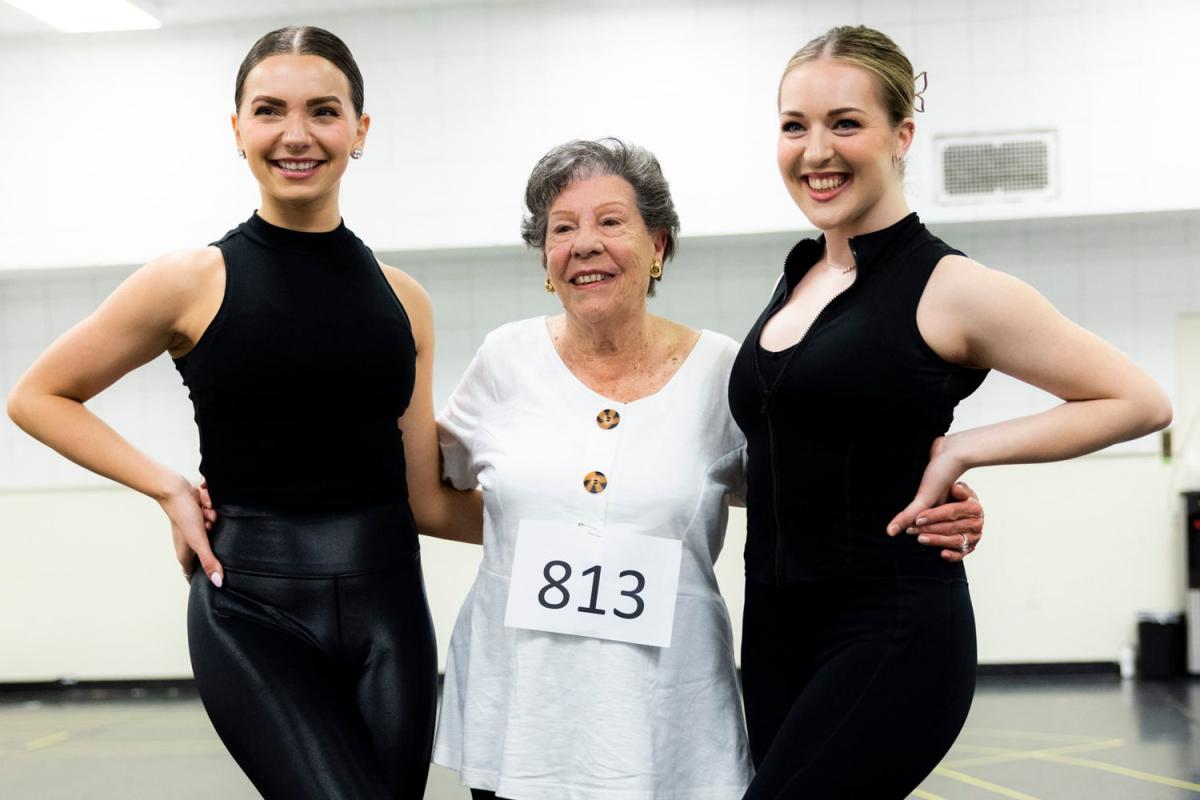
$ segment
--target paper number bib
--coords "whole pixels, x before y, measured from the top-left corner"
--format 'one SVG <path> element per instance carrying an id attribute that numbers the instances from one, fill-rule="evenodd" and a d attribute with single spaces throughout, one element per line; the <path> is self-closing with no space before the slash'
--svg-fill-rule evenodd
<path id="1" fill-rule="evenodd" d="M 524 520 L 520 523 L 514 556 L 505 617 L 505 626 L 665 647 L 670 645 L 681 558 L 681 541 L 636 533 L 630 526 L 608 526 L 598 532 L 571 523 Z"/>

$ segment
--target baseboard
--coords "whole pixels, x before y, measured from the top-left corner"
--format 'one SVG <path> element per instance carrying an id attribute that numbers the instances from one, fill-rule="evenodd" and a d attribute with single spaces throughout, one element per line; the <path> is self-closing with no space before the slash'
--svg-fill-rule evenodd
<path id="1" fill-rule="evenodd" d="M 79 681 L 68 679 L 34 682 L 0 682 L 0 703 L 9 703 L 42 700 L 68 701 L 129 699 L 160 699 L 193 698 L 198 695 L 193 678 L 163 679 L 87 680 Z M 1059 677 L 1092 676 L 1119 677 L 1118 662 L 1091 662 L 995 663 L 979 664 L 977 675 L 982 679 L 1001 677 Z M 445 677 L 439 674 L 439 689 Z"/>
<path id="2" fill-rule="evenodd" d="M 1055 662 L 1033 663 L 1006 663 L 978 664 L 977 674 L 980 678 L 1021 676 L 1036 677 L 1097 676 L 1120 677 L 1119 666 L 1116 661 L 1099 661 L 1095 662 Z"/>

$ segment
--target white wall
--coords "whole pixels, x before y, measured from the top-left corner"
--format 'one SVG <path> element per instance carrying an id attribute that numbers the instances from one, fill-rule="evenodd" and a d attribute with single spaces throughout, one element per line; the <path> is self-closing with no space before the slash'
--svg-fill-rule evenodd
<path id="1" fill-rule="evenodd" d="M 724 2 L 528 2 L 446 6 L 309 18 L 340 33 L 355 50 L 367 78 L 367 105 L 375 120 L 365 160 L 352 166 L 344 192 L 346 216 L 365 239 L 381 250 L 489 245 L 515 242 L 521 190 L 531 164 L 550 146 L 570 138 L 616 134 L 651 147 L 664 161 L 688 233 L 709 235 L 792 229 L 798 216 L 779 184 L 774 165 L 775 89 L 782 66 L 799 44 L 834 24 L 868 22 L 892 34 L 931 79 L 910 171 L 913 202 L 931 220 L 1066 216 L 1198 207 L 1200 166 L 1177 136 L 1200 126 L 1200 107 L 1189 101 L 1188 77 L 1200 73 L 1200 53 L 1190 39 L 1200 8 L 1188 0 L 1134 4 L 1112 0 L 989 1 L 911 0 Z M 228 124 L 234 72 L 249 44 L 269 27 L 298 20 L 275 19 L 151 32 L 7 39 L 0 48 L 0 76 L 12 121 L 0 128 L 0 151 L 8 154 L 0 203 L 0 269 L 139 263 L 164 251 L 210 241 L 255 206 L 257 188 L 236 157 Z M 1062 193 L 1054 200 L 1033 204 L 939 207 L 932 201 L 931 156 L 934 135 L 1030 129 L 1059 130 Z"/>
<path id="2" fill-rule="evenodd" d="M 652 308 L 664 315 L 741 337 L 761 308 L 795 234 L 802 221 L 778 184 L 773 161 L 775 80 L 786 57 L 808 37 L 835 23 L 865 21 L 893 33 L 931 80 L 909 177 L 913 206 L 951 243 L 1032 283 L 1070 316 L 1121 347 L 1186 404 L 1179 418 L 1195 416 L 1200 363 L 1175 341 L 1178 316 L 1200 314 L 1200 166 L 1178 137 L 1200 124 L 1200 111 L 1178 90 L 1200 64 L 1181 40 L 1199 16 L 1193 3 L 1039 2 L 830 2 L 800 3 L 617 3 L 598 11 L 583 3 L 512 3 L 308 19 L 343 34 L 362 61 L 374 123 L 367 159 L 353 165 L 343 194 L 346 219 L 385 259 L 413 272 L 434 297 L 440 343 L 434 393 L 440 405 L 486 331 L 502 322 L 557 308 L 542 290 L 537 258 L 514 245 L 526 172 L 545 148 L 568 138 L 616 133 L 652 147 L 664 162 L 688 234 Z M 0 40 L 0 87 L 16 122 L 0 127 L 0 150 L 10 154 L 0 192 L 0 394 L 55 336 L 88 313 L 140 261 L 164 250 L 211 240 L 251 212 L 256 187 L 232 153 L 226 118 L 235 67 L 252 39 L 285 19 L 152 33 Z M 970 567 L 984 662 L 1110 660 L 1132 636 L 1136 610 L 1182 607 L 1182 535 L 1175 493 L 1192 478 L 1161 462 L 1153 437 L 1066 464 L 986 470 L 970 477 L 988 507 L 988 535 Z M 177 676 L 189 673 L 182 623 L 185 593 L 155 504 L 97 479 L 34 443 L 2 419 L 0 440 L 0 680 Z M 940 208 L 932 200 L 929 157 L 932 134 L 1045 127 L 1061 132 L 1063 194 L 1047 204 Z M 186 474 L 196 473 L 196 438 L 185 391 L 165 356 L 121 381 L 91 405 L 137 445 Z M 471 547 L 425 541 L 426 576 L 442 649 L 479 557 Z M 959 428 L 1038 410 L 1052 399 L 995 374 L 958 412 Z M 719 573 L 736 623 L 739 618 L 743 515 L 735 512 Z"/>

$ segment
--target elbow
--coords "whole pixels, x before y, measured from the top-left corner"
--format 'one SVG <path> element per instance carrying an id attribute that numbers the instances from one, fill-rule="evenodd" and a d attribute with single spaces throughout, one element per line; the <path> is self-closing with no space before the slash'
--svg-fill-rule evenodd
<path id="1" fill-rule="evenodd" d="M 1164 394 L 1158 400 L 1148 411 L 1148 416 L 1149 432 L 1154 432 L 1162 430 L 1169 426 L 1173 420 L 1173 409 L 1171 404 Z"/>
<path id="2" fill-rule="evenodd" d="M 1138 415 L 1138 435 L 1148 435 L 1162 430 L 1171 424 L 1173 417 L 1173 407 L 1165 392 L 1156 385 L 1153 392 L 1149 392 L 1137 403 Z"/>
<path id="3" fill-rule="evenodd" d="M 444 524 L 440 510 L 435 503 L 429 501 L 426 493 L 420 493 L 414 494 L 410 492 L 409 503 L 417 533 L 441 538 Z"/>
<path id="4" fill-rule="evenodd" d="M 8 416 L 21 430 L 28 431 L 29 405 L 27 396 L 19 384 L 8 394 L 6 410 Z"/>

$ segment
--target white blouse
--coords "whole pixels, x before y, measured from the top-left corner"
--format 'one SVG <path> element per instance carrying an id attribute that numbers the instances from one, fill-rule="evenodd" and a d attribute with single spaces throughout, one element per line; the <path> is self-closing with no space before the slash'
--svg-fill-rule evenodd
<path id="1" fill-rule="evenodd" d="M 543 317 L 503 325 L 487 336 L 438 421 L 447 478 L 458 488 L 484 488 L 484 559 L 458 618 L 451 641 L 433 761 L 459 771 L 463 784 L 521 800 L 663 799 L 738 800 L 752 777 L 734 661 L 730 620 L 712 569 L 723 543 L 729 499 L 742 497 L 745 442 L 728 409 L 727 384 L 738 344 L 722 335 L 706 330 L 671 380 L 655 395 L 622 404 L 596 394 L 571 373 L 555 351 Z M 504 619 L 517 529 L 522 519 L 553 520 L 597 526 L 621 522 L 682 542 L 682 561 L 670 648 L 504 627 Z M 584 489 L 584 475 L 601 471 L 608 479 L 605 490 L 594 494 Z M 596 418 L 605 409 L 619 412 L 619 424 L 606 430 Z"/>

